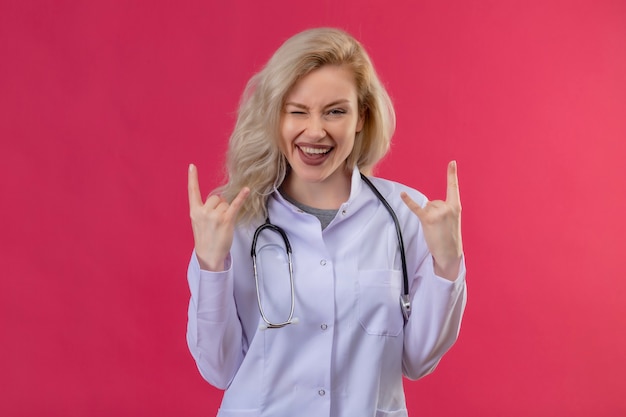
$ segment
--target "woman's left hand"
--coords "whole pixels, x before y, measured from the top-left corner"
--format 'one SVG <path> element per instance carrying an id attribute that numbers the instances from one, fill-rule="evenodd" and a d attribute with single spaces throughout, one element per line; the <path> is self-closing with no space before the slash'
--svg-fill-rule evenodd
<path id="1" fill-rule="evenodd" d="M 456 161 L 451 161 L 448 166 L 447 173 L 447 192 L 445 201 L 438 200 L 428 201 L 424 207 L 420 206 L 405 193 L 400 194 L 405 203 L 418 217 L 422 225 L 426 242 L 434 260 L 434 270 L 437 275 L 453 281 L 458 276 L 463 250 L 461 232 L 461 208 Z"/>

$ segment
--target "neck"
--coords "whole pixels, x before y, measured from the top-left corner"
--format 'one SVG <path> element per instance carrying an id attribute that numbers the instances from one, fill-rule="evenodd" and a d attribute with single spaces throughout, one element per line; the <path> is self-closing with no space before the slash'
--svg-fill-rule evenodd
<path id="1" fill-rule="evenodd" d="M 343 203 L 347 201 L 350 195 L 351 183 L 351 172 L 343 172 L 343 171 L 321 182 L 310 182 L 304 181 L 292 175 L 289 174 L 281 186 L 281 191 L 286 194 L 292 199 L 304 205 L 319 209 L 326 209 L 337 210 Z"/>

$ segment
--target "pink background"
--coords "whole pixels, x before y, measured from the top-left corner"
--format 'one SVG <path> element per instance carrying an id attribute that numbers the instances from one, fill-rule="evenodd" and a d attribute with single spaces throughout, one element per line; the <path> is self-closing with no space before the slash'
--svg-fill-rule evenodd
<path id="1" fill-rule="evenodd" d="M 460 338 L 433 375 L 405 385 L 413 416 L 626 416 L 626 244 L 624 157 L 626 153 L 626 2 L 618 0 L 543 1 L 320 1 L 309 3 L 282 1 L 0 1 L 0 242 L 0 416 L 214 416 L 222 395 L 202 380 L 185 346 L 187 291 L 185 272 L 192 245 L 186 194 L 186 173 L 189 162 L 199 165 L 201 185 L 206 194 L 222 180 L 221 162 L 243 85 L 288 35 L 313 26 L 337 26 L 352 32 L 367 47 L 397 107 L 398 127 L 393 149 L 377 173 L 408 184 L 437 199 L 445 196 L 445 163 L 457 159 L 464 212 L 463 223 L 468 270 L 469 300 Z"/>

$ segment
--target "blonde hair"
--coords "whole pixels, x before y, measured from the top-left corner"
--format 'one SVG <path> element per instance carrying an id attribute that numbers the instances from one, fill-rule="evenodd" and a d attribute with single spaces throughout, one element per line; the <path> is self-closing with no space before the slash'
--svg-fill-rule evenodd
<path id="1" fill-rule="evenodd" d="M 342 30 L 330 28 L 318 28 L 304 31 L 288 39 L 274 54 L 261 71 L 250 79 L 243 93 L 234 130 L 230 138 L 226 164 L 228 181 L 218 190 L 227 201 L 232 201 L 242 188 L 248 186 L 252 191 L 239 212 L 239 220 L 247 222 L 267 216 L 267 197 L 281 185 L 288 172 L 288 164 L 280 149 L 280 123 L 284 105 L 284 99 L 296 82 L 304 76 L 325 65 L 343 66 L 353 73 L 358 97 L 359 110 L 364 117 L 364 128 L 356 135 L 353 149 L 346 161 L 346 168 L 351 171 L 355 165 L 365 174 L 371 174 L 374 167 L 387 153 L 395 127 L 395 113 L 390 98 L 377 76 L 368 54 L 358 41 Z"/>

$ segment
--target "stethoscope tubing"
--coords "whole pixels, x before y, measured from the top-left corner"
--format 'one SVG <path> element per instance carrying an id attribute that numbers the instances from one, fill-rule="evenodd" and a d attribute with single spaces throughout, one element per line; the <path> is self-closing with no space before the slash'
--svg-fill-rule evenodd
<path id="1" fill-rule="evenodd" d="M 289 240 L 285 231 L 278 226 L 271 223 L 268 216 L 263 224 L 256 229 L 252 239 L 251 252 L 257 296 L 257 300 L 261 316 L 266 325 L 262 328 L 280 328 L 297 321 L 293 316 L 295 309 L 295 289 L 293 276 L 292 255 L 292 249 Z M 280 235 L 283 240 L 288 258 L 289 273 L 291 294 L 291 303 L 289 316 L 286 321 L 279 323 L 273 323 L 267 318 L 263 309 L 261 300 L 258 276 L 256 258 L 256 247 L 259 234 L 266 228 Z M 409 320 L 411 305 L 409 297 L 409 285 L 404 242 L 399 221 L 394 211 L 388 202 L 374 185 L 365 175 L 361 173 L 361 178 L 369 187 L 386 209 L 392 218 L 395 227 L 400 254 L 402 267 L 403 281 L 403 292 L 400 297 L 400 305 L 405 323 Z"/>
<path id="2" fill-rule="evenodd" d="M 362 180 L 366 183 L 386 209 L 392 218 L 395 228 L 400 252 L 403 277 L 403 292 L 400 298 L 400 303 L 401 309 L 405 323 L 409 320 L 411 305 L 409 295 L 409 288 L 408 275 L 405 250 L 403 238 L 399 221 L 394 211 L 388 202 L 368 178 L 362 173 L 360 173 Z"/>
<path id="3" fill-rule="evenodd" d="M 251 250 L 251 254 L 253 261 L 254 276 L 257 296 L 257 300 L 261 316 L 263 320 L 266 324 L 265 328 L 280 328 L 285 326 L 294 322 L 293 316 L 295 309 L 295 289 L 293 275 L 292 252 L 291 246 L 285 231 L 281 228 L 271 223 L 268 216 L 266 219 L 265 223 L 258 227 L 255 232 L 253 238 Z M 258 236 L 265 228 L 280 234 L 283 240 L 288 258 L 291 298 L 291 303 L 289 316 L 286 321 L 279 323 L 272 323 L 267 317 L 262 307 L 257 269 L 256 256 L 256 247 Z"/>

